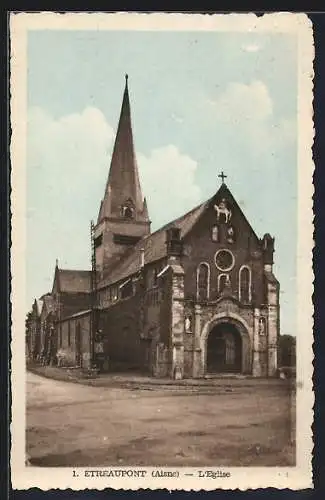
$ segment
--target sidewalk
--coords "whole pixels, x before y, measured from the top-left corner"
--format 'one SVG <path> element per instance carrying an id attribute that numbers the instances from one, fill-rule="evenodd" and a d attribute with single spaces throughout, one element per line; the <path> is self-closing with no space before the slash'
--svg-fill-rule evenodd
<path id="1" fill-rule="evenodd" d="M 168 386 L 168 389 L 190 387 L 194 388 L 205 387 L 252 387 L 257 385 L 268 386 L 285 385 L 285 381 L 277 378 L 255 378 L 238 374 L 220 375 L 209 378 L 175 380 L 167 378 L 156 378 L 137 373 L 106 373 L 98 375 L 96 378 L 82 378 L 76 369 L 70 368 L 62 368 L 47 366 L 40 366 L 34 365 L 27 368 L 30 372 L 38 375 L 55 380 L 78 383 L 84 385 L 100 387 L 113 387 L 154 390 L 154 388 L 161 389 Z"/>

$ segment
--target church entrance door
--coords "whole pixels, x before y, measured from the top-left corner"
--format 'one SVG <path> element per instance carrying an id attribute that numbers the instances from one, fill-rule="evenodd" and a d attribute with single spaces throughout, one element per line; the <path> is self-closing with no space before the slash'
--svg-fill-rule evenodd
<path id="1" fill-rule="evenodd" d="M 242 368 L 242 343 L 241 336 L 236 326 L 230 323 L 224 322 L 214 327 L 209 334 L 207 342 L 207 373 L 241 372 Z"/>

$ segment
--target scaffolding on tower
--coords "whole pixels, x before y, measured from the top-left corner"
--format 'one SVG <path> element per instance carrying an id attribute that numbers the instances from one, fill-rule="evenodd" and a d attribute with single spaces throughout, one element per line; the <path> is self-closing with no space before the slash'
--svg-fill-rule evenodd
<path id="1" fill-rule="evenodd" d="M 91 368 L 94 368 L 95 361 L 94 350 L 95 337 L 98 327 L 97 302 L 97 283 L 96 260 L 96 256 L 94 230 L 94 224 L 91 220 L 90 230 L 91 242 L 91 275 L 90 279 L 91 291 L 91 301 L 90 299 L 91 307 L 90 335 L 90 362 Z"/>

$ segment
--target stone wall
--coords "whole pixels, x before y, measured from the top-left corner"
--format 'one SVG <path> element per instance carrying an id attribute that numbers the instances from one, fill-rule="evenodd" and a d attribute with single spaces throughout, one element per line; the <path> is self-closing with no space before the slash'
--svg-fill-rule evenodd
<path id="1" fill-rule="evenodd" d="M 90 319 L 90 313 L 76 317 L 71 317 L 68 319 L 63 320 L 58 324 L 58 328 L 61 329 L 61 343 L 59 343 L 58 348 L 63 359 L 63 364 L 66 366 L 75 366 L 80 365 L 84 368 L 90 368 L 90 330 L 91 324 Z M 80 332 L 80 352 L 77 351 L 76 334 L 78 328 Z"/>
<path id="2" fill-rule="evenodd" d="M 68 317 L 76 313 L 89 309 L 90 305 L 90 293 L 74 293 L 70 292 L 68 293 L 62 292 L 59 297 L 61 308 L 61 319 Z"/>
<path id="3" fill-rule="evenodd" d="M 109 307 L 100 311 L 99 318 L 99 327 L 103 334 L 106 348 L 106 353 L 109 359 L 111 369 L 122 370 L 140 370 L 144 367 L 145 361 L 144 345 L 141 341 L 139 327 L 140 294 L 133 295 L 135 296 L 120 300 Z"/>

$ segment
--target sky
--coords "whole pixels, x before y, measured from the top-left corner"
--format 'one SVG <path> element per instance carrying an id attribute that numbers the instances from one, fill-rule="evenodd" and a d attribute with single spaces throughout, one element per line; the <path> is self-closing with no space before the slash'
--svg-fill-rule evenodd
<path id="1" fill-rule="evenodd" d="M 29 309 L 34 299 L 51 290 L 56 258 L 62 268 L 85 269 L 90 268 L 90 220 L 96 220 L 108 173 L 112 148 L 120 111 L 126 72 L 129 76 L 129 88 L 134 138 L 143 193 L 146 197 L 153 230 L 184 213 L 214 194 L 220 186 L 218 175 L 222 170 L 228 175 L 226 182 L 259 237 L 268 232 L 275 237 L 275 273 L 280 282 L 281 333 L 295 335 L 296 322 L 297 158 L 297 54 L 296 39 L 289 34 L 220 32 L 56 31 L 45 30 L 28 32 L 27 202 L 27 273 L 26 308 Z"/>

